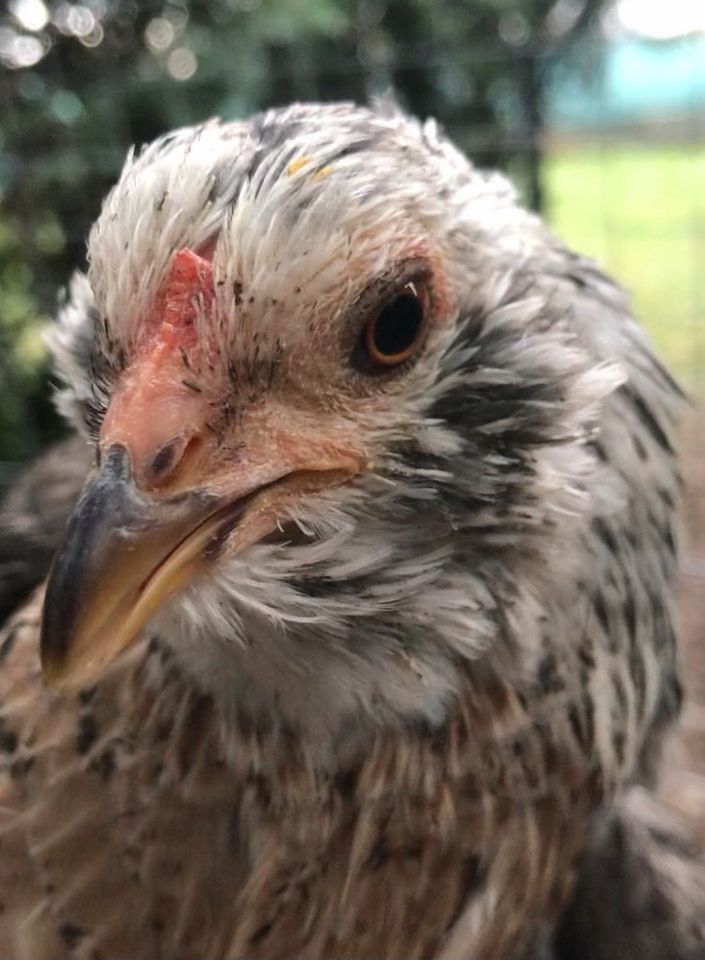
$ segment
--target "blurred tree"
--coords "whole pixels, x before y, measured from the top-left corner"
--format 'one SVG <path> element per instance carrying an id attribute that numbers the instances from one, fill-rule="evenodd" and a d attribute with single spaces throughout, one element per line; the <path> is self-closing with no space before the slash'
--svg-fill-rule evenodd
<path id="1" fill-rule="evenodd" d="M 85 236 L 130 144 L 143 142 L 170 128 L 215 115 L 238 118 L 267 105 L 298 99 L 365 99 L 392 90 L 404 105 L 421 116 L 434 114 L 478 163 L 513 167 L 512 174 L 525 184 L 530 203 L 541 204 L 539 161 L 544 67 L 549 59 L 590 25 L 603 0 L 206 0 L 84 0 L 80 1 L 12 0 L 0 21 L 0 195 L 4 201 L 0 218 L 0 461 L 24 460 L 61 429 L 51 407 L 40 331 L 55 308 L 57 292 L 84 258 Z"/>

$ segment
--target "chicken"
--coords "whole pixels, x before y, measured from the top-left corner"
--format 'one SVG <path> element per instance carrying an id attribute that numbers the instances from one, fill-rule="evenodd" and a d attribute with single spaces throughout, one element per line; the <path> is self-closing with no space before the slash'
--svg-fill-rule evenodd
<path id="1" fill-rule="evenodd" d="M 600 821 L 656 778 L 660 749 L 681 705 L 672 594 L 680 484 L 673 446 L 681 396 L 631 317 L 627 297 L 591 263 L 567 251 L 533 214 L 523 211 L 503 177 L 478 173 L 429 121 L 422 125 L 392 109 L 298 104 L 239 123 L 212 122 L 166 136 L 129 159 L 90 236 L 88 277 L 76 276 L 52 337 L 64 411 L 96 457 L 45 585 L 10 620 L 2 644 L 0 735 L 7 760 L 1 797 L 0 954 L 16 960 L 325 960 L 503 960 L 544 957 Z"/>

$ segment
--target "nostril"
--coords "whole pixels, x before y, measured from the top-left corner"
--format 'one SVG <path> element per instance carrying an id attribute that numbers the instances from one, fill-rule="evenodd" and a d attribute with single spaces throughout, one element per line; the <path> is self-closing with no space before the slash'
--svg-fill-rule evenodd
<path id="1" fill-rule="evenodd" d="M 172 438 L 159 449 L 152 459 L 149 469 L 150 480 L 155 483 L 159 483 L 172 475 L 174 471 L 201 446 L 201 438 L 197 435 L 192 437 L 187 434 Z"/>
<path id="2" fill-rule="evenodd" d="M 164 445 L 155 455 L 150 466 L 150 472 L 153 478 L 157 479 L 170 470 L 179 456 L 177 452 L 177 448 L 179 444 L 179 438 L 175 438 Z"/>

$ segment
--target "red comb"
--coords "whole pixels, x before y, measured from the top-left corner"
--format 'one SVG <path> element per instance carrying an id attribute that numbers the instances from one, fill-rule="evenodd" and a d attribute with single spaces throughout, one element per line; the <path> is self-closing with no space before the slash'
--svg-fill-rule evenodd
<path id="1" fill-rule="evenodd" d="M 159 340 L 166 344 L 187 348 L 196 341 L 196 319 L 199 312 L 210 310 L 214 295 L 213 269 L 211 262 L 196 254 L 187 247 L 174 253 L 165 274 L 156 299 L 153 328 Z"/>

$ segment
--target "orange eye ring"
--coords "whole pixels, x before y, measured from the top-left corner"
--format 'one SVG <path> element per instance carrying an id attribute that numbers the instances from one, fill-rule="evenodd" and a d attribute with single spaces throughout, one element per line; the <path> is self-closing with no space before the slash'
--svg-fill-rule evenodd
<path id="1" fill-rule="evenodd" d="M 365 326 L 362 339 L 367 361 L 372 370 L 390 369 L 401 365 L 415 354 L 422 344 L 428 321 L 428 294 L 424 285 L 407 281 L 386 303 L 383 308 L 370 317 Z"/>

